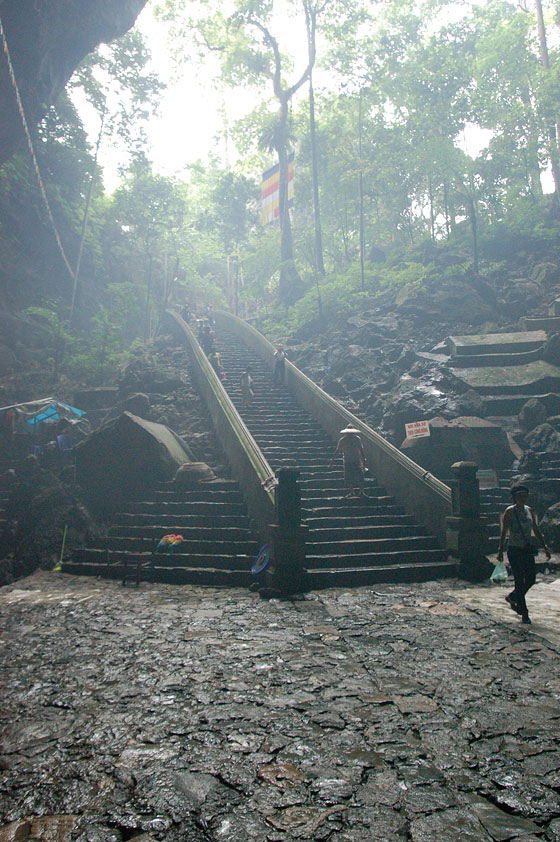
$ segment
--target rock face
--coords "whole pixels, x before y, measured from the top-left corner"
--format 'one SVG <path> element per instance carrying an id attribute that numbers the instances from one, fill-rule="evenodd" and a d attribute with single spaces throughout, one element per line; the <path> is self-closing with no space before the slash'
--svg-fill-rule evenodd
<path id="1" fill-rule="evenodd" d="M 560 503 L 556 503 L 549 507 L 544 516 L 541 522 L 541 528 L 549 546 L 556 550 L 560 545 Z"/>
<path id="2" fill-rule="evenodd" d="M 4 0 L 0 5 L 0 14 L 6 35 L 15 73 L 28 122 L 34 124 L 42 117 L 64 87 L 81 60 L 102 42 L 108 42 L 119 37 L 132 27 L 147 0 L 36 0 L 32 3 L 19 0 Z M 10 156 L 23 138 L 23 129 L 3 50 L 0 48 L 0 110 L 3 116 L 0 122 L 0 165 Z"/>

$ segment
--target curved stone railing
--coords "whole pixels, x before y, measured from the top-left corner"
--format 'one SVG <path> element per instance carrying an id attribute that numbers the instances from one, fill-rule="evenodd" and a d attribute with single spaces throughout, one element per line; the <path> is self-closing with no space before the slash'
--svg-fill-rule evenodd
<path id="1" fill-rule="evenodd" d="M 267 538 L 269 526 L 275 522 L 274 484 L 275 478 L 274 473 L 238 413 L 189 326 L 178 314 L 167 310 L 166 315 L 175 331 L 185 343 L 190 353 L 193 364 L 193 373 L 211 416 L 218 440 L 227 456 L 234 477 L 238 482 L 246 501 L 249 513 L 255 524 L 256 529 L 263 539 Z"/>
<path id="2" fill-rule="evenodd" d="M 308 411 L 328 434 L 337 439 L 340 430 L 350 424 L 360 431 L 368 464 L 373 474 L 412 516 L 438 538 L 442 547 L 446 547 L 446 518 L 452 514 L 452 497 L 450 488 L 405 455 L 366 424 L 348 411 L 291 363 L 286 361 L 286 385 L 301 406 Z M 215 323 L 238 336 L 244 343 L 258 354 L 272 372 L 274 365 L 274 346 L 253 327 L 230 313 L 220 311 L 215 314 Z"/>

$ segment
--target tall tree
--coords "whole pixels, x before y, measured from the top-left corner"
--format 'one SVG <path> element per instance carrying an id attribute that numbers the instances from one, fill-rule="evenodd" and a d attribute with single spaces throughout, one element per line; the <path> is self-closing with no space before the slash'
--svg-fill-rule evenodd
<path id="1" fill-rule="evenodd" d="M 220 10 L 220 4 L 199 0 L 198 6 L 203 12 L 196 18 L 190 17 L 191 26 L 195 24 L 202 44 L 208 51 L 215 51 L 220 57 L 223 76 L 229 83 L 262 86 L 266 82 L 270 82 L 277 109 L 275 119 L 263 133 L 262 144 L 277 153 L 279 168 L 279 219 L 281 232 L 279 298 L 283 304 L 290 305 L 302 294 L 303 286 L 295 261 L 292 229 L 287 195 L 288 177 L 288 161 L 290 146 L 289 117 L 291 100 L 308 79 L 316 58 L 315 39 L 311 37 L 306 65 L 291 83 L 286 81 L 285 74 L 290 62 L 282 54 L 278 39 L 273 32 L 275 15 L 274 0 L 259 2 L 255 0 L 235 0 L 233 14 L 227 18 Z M 167 0 L 168 17 L 175 17 L 181 8 L 191 11 L 196 4 L 192 2 Z M 303 12 L 302 0 L 290 0 L 289 5 L 296 11 Z M 308 8 L 316 8 L 309 0 Z"/>
<path id="2" fill-rule="evenodd" d="M 548 126 L 549 148 L 551 167 L 555 188 L 555 194 L 557 202 L 560 201 L 560 165 L 558 159 L 558 126 L 555 120 L 549 114 Z M 548 78 L 550 74 L 551 68 L 542 3 L 541 0 L 535 0 L 535 5 L 539 43 L 541 62 L 544 72 Z"/>

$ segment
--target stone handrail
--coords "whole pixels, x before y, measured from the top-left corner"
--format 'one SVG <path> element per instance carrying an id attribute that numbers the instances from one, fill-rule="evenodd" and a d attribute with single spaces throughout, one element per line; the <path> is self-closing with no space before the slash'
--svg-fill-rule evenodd
<path id="1" fill-rule="evenodd" d="M 403 506 L 405 510 L 437 537 L 442 547 L 446 547 L 446 517 L 452 514 L 452 502 L 451 489 L 388 442 L 384 438 L 342 406 L 298 369 L 293 363 L 286 361 L 285 375 L 286 385 L 299 404 L 308 411 L 328 434 L 337 439 L 340 430 L 350 424 L 360 432 L 368 464 L 374 475 Z M 214 314 L 216 323 L 236 335 L 261 358 L 272 372 L 274 365 L 274 346 L 255 328 L 230 313 L 219 311 Z"/>
<path id="2" fill-rule="evenodd" d="M 264 540 L 268 534 L 268 527 L 275 522 L 274 481 L 274 473 L 235 408 L 217 375 L 200 346 L 193 332 L 181 316 L 171 310 L 165 313 L 176 331 L 181 337 L 189 349 L 193 365 L 193 373 L 210 414 L 217 437 L 228 459 L 234 477 L 238 482 L 245 498 L 250 516 L 253 520 L 257 531 Z"/>

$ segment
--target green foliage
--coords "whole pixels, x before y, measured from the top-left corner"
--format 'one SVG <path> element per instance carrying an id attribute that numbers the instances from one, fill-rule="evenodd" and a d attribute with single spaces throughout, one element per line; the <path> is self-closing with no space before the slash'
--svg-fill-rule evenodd
<path id="1" fill-rule="evenodd" d="M 494 274 L 516 254 L 541 248 L 551 260 L 559 241 L 558 202 L 543 196 L 541 177 L 559 153 L 553 140 L 560 111 L 560 47 L 549 37 L 549 67 L 542 67 L 533 5 L 497 0 L 456 4 L 448 0 L 388 0 L 382 4 L 336 0 L 234 0 L 225 6 L 217 0 L 168 0 L 160 3 L 160 15 L 173 23 L 182 63 L 217 58 L 225 91 L 242 86 L 252 93 L 254 108 L 227 131 L 238 152 L 234 169 L 224 169 L 217 158 L 191 164 L 185 180 L 166 178 L 155 172 L 145 151 L 142 128 L 157 102 L 162 87 L 149 71 L 148 52 L 137 32 L 89 57 L 71 82 L 106 119 L 106 133 L 125 142 L 131 158 L 120 188 L 109 198 L 95 182 L 85 241 L 77 310 L 76 344 L 82 342 L 74 367 L 94 378 L 106 377 L 132 343 L 151 337 L 167 305 L 231 304 L 232 258 L 236 259 L 239 306 L 248 314 L 266 313 L 270 324 L 293 330 L 320 315 L 327 322 L 365 300 L 393 292 L 397 301 L 426 284 L 466 276 L 479 260 L 481 273 Z M 57 298 L 63 330 L 72 284 L 61 262 L 26 153 L 20 153 L 0 169 L 0 301 L 39 302 Z M 72 100 L 63 95 L 37 129 L 38 158 L 57 227 L 72 264 L 77 257 L 87 189 L 94 171 L 94 157 Z M 287 241 L 274 225 L 263 230 L 258 220 L 258 179 L 272 158 L 263 147 L 282 157 L 289 147 L 295 149 L 295 199 Z M 319 29 L 315 75 L 315 133 L 311 136 L 306 71 L 299 59 L 274 37 L 279 14 L 295 28 L 313 20 Z M 318 277 L 313 154 L 315 148 L 326 278 Z M 293 307 L 277 307 L 278 294 L 287 303 L 286 286 L 299 274 L 303 296 Z M 461 139 L 463 132 L 486 130 L 486 146 L 476 152 Z M 360 265 L 361 245 L 365 259 L 364 293 Z M 558 2 L 545 4 L 545 13 L 558 12 Z"/>

